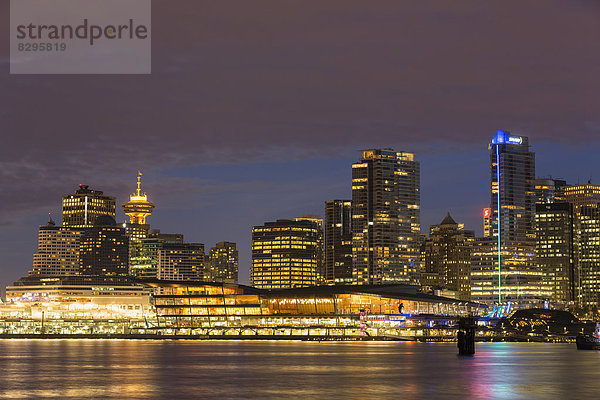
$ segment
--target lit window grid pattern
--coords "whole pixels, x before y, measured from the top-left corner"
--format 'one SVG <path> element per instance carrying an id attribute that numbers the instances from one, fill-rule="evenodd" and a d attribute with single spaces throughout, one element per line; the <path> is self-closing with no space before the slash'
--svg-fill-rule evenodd
<path id="1" fill-rule="evenodd" d="M 205 272 L 205 281 L 218 282 L 237 283 L 238 281 L 239 255 L 235 243 L 227 242 L 221 242 L 210 249 L 209 258 Z"/>
<path id="2" fill-rule="evenodd" d="M 38 251 L 33 256 L 33 268 L 29 271 L 29 275 L 50 276 L 57 276 L 74 275 L 79 273 L 79 262 L 80 242 L 82 230 L 58 227 L 40 227 L 38 234 Z"/>
<path id="3" fill-rule="evenodd" d="M 163 244 L 163 240 L 152 238 L 143 238 L 141 239 L 134 239 L 130 240 L 129 255 L 129 275 L 144 278 L 157 278 L 158 262 L 158 253 Z"/>
<path id="4" fill-rule="evenodd" d="M 470 275 L 471 271 L 471 250 L 474 238 L 474 231 L 464 231 L 460 225 L 435 225 L 430 227 L 430 238 L 424 244 L 422 258 L 424 262 L 421 277 L 421 285 L 426 286 L 439 287 L 458 292 L 458 299 L 468 301 L 471 297 Z"/>
<path id="5" fill-rule="evenodd" d="M 115 218 L 116 214 L 116 198 L 108 196 L 89 194 L 75 194 L 71 195 L 64 195 L 62 202 L 62 225 L 66 227 L 92 227 L 97 218 L 103 215 L 108 215 Z"/>
<path id="6" fill-rule="evenodd" d="M 353 282 L 352 271 L 352 239 L 351 222 L 352 204 L 350 200 L 332 200 L 326 202 L 325 213 L 324 245 L 325 249 L 325 266 L 324 279 L 327 284 L 350 284 Z"/>
<path id="7" fill-rule="evenodd" d="M 535 153 L 529 150 L 527 137 L 522 137 L 524 144 L 490 144 L 491 207 L 492 227 L 492 235 L 497 237 L 498 228 L 497 224 L 498 200 L 497 202 L 498 186 L 497 169 L 500 168 L 500 187 L 501 220 L 502 241 L 535 241 L 534 225 L 535 221 L 535 205 L 536 201 L 535 188 Z M 496 146 L 499 146 L 499 166 L 497 165 Z"/>
<path id="8" fill-rule="evenodd" d="M 204 244 L 189 244 L 170 246 L 165 245 L 159 250 L 157 278 L 164 280 L 204 280 L 204 265 L 205 261 L 204 248 Z"/>
<path id="9" fill-rule="evenodd" d="M 504 242 L 501 250 L 502 262 L 501 278 L 502 282 L 502 302 L 510 302 L 517 308 L 541 307 L 545 301 L 551 297 L 551 288 L 544 283 L 544 274 L 536 265 L 533 245 L 528 243 Z M 471 259 L 471 301 L 491 305 L 497 304 L 498 294 L 498 271 L 497 246 L 493 239 L 477 239 L 474 243 Z"/>
<path id="10" fill-rule="evenodd" d="M 579 228 L 578 248 L 579 280 L 579 299 L 580 305 L 586 308 L 593 307 L 598 307 L 600 304 L 600 204 L 593 206 L 582 206 L 580 209 L 578 230 Z"/>
<path id="11" fill-rule="evenodd" d="M 585 206 L 593 206 L 600 203 L 600 185 L 592 184 L 582 184 L 578 185 L 569 185 L 565 187 L 565 195 L 566 201 L 574 205 L 576 213 L 580 207 Z"/>
<path id="12" fill-rule="evenodd" d="M 129 239 L 125 233 L 124 228 L 116 227 L 105 226 L 89 228 L 82 234 L 80 250 L 80 272 L 84 275 L 127 275 L 129 262 Z"/>
<path id="13" fill-rule="evenodd" d="M 318 247 L 322 241 L 322 231 L 315 223 L 308 221 L 279 221 L 275 223 L 268 223 L 263 226 L 255 226 L 252 231 L 252 265 L 250 277 L 251 285 L 260 288 L 268 289 L 302 287 L 315 285 L 319 282 L 318 269 L 321 263 L 319 258 L 322 254 Z"/>
<path id="14" fill-rule="evenodd" d="M 577 299 L 576 293 L 577 281 L 575 262 L 574 223 L 572 207 L 569 203 L 538 204 L 536 215 L 536 257 L 538 266 L 544 274 L 545 285 L 550 287 L 552 293 L 551 300 L 557 304 L 566 304 Z"/>
<path id="15" fill-rule="evenodd" d="M 352 164 L 352 207 L 353 279 L 356 284 L 376 284 L 400 282 L 419 284 L 420 245 L 421 241 L 420 228 L 420 167 L 418 162 L 414 160 L 414 154 L 387 150 L 364 150 L 360 162 Z"/>

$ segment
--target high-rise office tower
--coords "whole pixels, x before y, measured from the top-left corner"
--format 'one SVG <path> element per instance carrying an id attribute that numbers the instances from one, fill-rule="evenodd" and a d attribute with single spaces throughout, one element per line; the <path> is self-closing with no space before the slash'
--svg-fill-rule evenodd
<path id="1" fill-rule="evenodd" d="M 94 226 L 96 219 L 101 216 L 108 215 L 114 219 L 116 211 L 116 202 L 115 197 L 105 196 L 102 191 L 93 190 L 87 185 L 79 185 L 79 189 L 73 194 L 62 196 L 62 227 L 90 227 Z"/>
<path id="2" fill-rule="evenodd" d="M 79 272 L 79 263 L 80 241 L 83 231 L 83 229 L 62 227 L 56 226 L 53 220 L 50 217 L 48 224 L 39 228 L 38 237 L 38 251 L 33 256 L 33 267 L 28 276 L 56 276 L 77 275 Z"/>
<path id="3" fill-rule="evenodd" d="M 535 237 L 534 225 L 535 221 L 535 205 L 536 201 L 534 188 L 535 172 L 535 153 L 530 151 L 527 137 L 510 135 L 510 132 L 498 131 L 489 147 L 490 152 L 491 190 L 491 203 L 493 227 L 493 235 L 496 236 L 498 232 L 498 206 L 500 202 L 500 230 L 501 240 L 522 242 L 533 241 Z"/>
<path id="4" fill-rule="evenodd" d="M 565 180 L 561 179 L 553 179 L 554 185 L 554 197 L 553 201 L 556 202 L 566 202 L 566 192 L 567 183 Z"/>
<path id="5" fill-rule="evenodd" d="M 564 189 L 565 200 L 574 205 L 574 211 L 577 212 L 581 206 L 600 204 L 600 185 L 589 182 L 587 184 L 567 185 Z"/>
<path id="6" fill-rule="evenodd" d="M 218 242 L 215 246 L 210 249 L 204 275 L 204 279 L 211 282 L 238 283 L 238 268 L 239 258 L 238 251 L 236 247 L 236 243 L 230 242 Z"/>
<path id="7" fill-rule="evenodd" d="M 181 244 L 169 243 L 164 243 L 159 251 L 157 274 L 157 278 L 161 280 L 204 280 L 204 267 L 205 263 L 204 244 L 198 243 L 185 243 Z"/>
<path id="8" fill-rule="evenodd" d="M 489 237 L 485 238 L 476 238 L 472 249 L 471 262 L 471 301 L 492 305 L 497 305 L 501 297 L 500 303 L 505 306 L 510 303 L 512 308 L 544 307 L 544 301 L 550 298 L 550 290 L 544 283 L 544 273 L 536 264 L 534 249 L 534 245 L 529 243 L 525 244 L 518 242 L 503 242 L 501 249 L 501 279 L 499 279 L 497 238 Z"/>
<path id="9" fill-rule="evenodd" d="M 553 202 L 549 203 L 537 203 L 536 208 L 536 254 L 537 264 L 544 274 L 544 281 L 551 291 L 551 300 L 555 303 L 564 305 L 576 300 L 576 286 L 577 279 L 575 245 L 576 232 L 575 227 L 575 220 L 572 204 L 565 202 Z"/>
<path id="10" fill-rule="evenodd" d="M 578 210 L 578 272 L 579 276 L 578 301 L 579 305 L 588 310 L 600 307 L 600 204 L 581 205 Z"/>
<path id="11" fill-rule="evenodd" d="M 523 308 L 542 305 L 549 292 L 543 281 L 543 273 L 535 262 L 535 206 L 536 200 L 534 187 L 535 171 L 535 153 L 530 151 L 527 137 L 515 136 L 500 130 L 493 137 L 492 142 L 489 146 L 490 153 L 491 199 L 491 236 L 476 241 L 473 252 L 471 278 L 471 300 L 491 304 L 505 304 L 509 302 L 519 308 Z"/>
<path id="12" fill-rule="evenodd" d="M 129 255 L 129 274 L 141 278 L 157 278 L 159 250 L 162 249 L 163 244 L 184 244 L 183 234 L 163 234 L 158 230 L 149 230 L 147 237 L 130 240 Z"/>
<path id="13" fill-rule="evenodd" d="M 534 188 L 536 199 L 536 204 L 542 204 L 556 202 L 561 202 L 565 201 L 565 189 L 567 185 L 565 180 L 560 179 L 546 178 L 539 178 L 534 180 Z"/>
<path id="14" fill-rule="evenodd" d="M 350 200 L 332 200 L 325 203 L 325 225 L 324 229 L 325 257 L 325 282 L 328 284 L 353 284 L 352 267 L 352 233 L 351 226 L 352 204 Z"/>
<path id="15" fill-rule="evenodd" d="M 290 220 L 278 220 L 274 222 L 267 222 L 263 225 L 252 227 L 252 265 L 250 273 L 250 281 L 252 286 L 268 289 L 301 287 L 317 285 L 318 281 L 318 269 L 320 253 L 319 242 L 322 229 L 316 222 L 305 220 L 294 221 Z"/>
<path id="16" fill-rule="evenodd" d="M 600 259 L 599 250 L 600 244 L 598 232 L 600 224 L 597 218 L 600 201 L 600 185 L 592 184 L 589 180 L 587 184 L 567 185 L 565 189 L 565 200 L 572 204 L 575 223 L 576 271 L 576 300 L 578 305 L 588 310 L 592 307 L 600 306 L 600 300 L 598 296 L 600 285 Z"/>
<path id="17" fill-rule="evenodd" d="M 471 295 L 470 290 L 471 251 L 474 240 L 474 231 L 464 230 L 464 225 L 456 223 L 449 213 L 441 223 L 430 227 L 429 239 L 423 244 L 422 249 L 423 268 L 421 272 L 421 285 L 456 291 L 458 299 L 468 301 Z"/>
<path id="18" fill-rule="evenodd" d="M 419 284 L 419 247 L 421 242 L 420 227 L 420 169 L 419 162 L 414 160 L 414 153 L 398 152 L 389 149 L 362 150 L 362 156 L 360 161 L 352 165 L 352 211 L 353 281 L 358 284 L 379 284 L 399 282 L 415 284 Z"/>
<path id="19" fill-rule="evenodd" d="M 150 216 L 155 206 L 153 203 L 149 202 L 147 194 L 141 192 L 141 179 L 142 173 L 138 172 L 136 193 L 131 195 L 129 201 L 122 204 L 125 214 L 130 217 L 130 222 L 125 224 L 126 232 L 131 239 L 146 238 L 150 228 L 148 224 L 146 224 L 146 218 Z"/>
<path id="20" fill-rule="evenodd" d="M 95 219 L 94 226 L 86 229 L 81 237 L 80 246 L 80 273 L 83 275 L 128 275 L 129 240 L 124 228 L 117 225 L 113 217 L 106 214 Z"/>
<path id="21" fill-rule="evenodd" d="M 324 247 L 324 223 L 323 219 L 320 215 L 304 214 L 303 213 L 302 217 L 298 217 L 293 220 L 298 221 L 310 221 L 315 223 L 318 228 L 317 256 L 318 263 L 317 264 L 317 279 L 316 284 L 319 285 L 325 284 L 325 270 Z"/>

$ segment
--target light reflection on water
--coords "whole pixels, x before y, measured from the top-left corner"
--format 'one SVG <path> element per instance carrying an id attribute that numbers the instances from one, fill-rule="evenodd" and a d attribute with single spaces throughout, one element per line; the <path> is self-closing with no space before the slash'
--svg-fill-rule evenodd
<path id="1" fill-rule="evenodd" d="M 0 340 L 0 398 L 110 398 L 114 399 L 195 398 L 382 398 L 506 399 L 523 398 L 598 398 L 600 391 L 600 352 L 576 350 L 574 345 L 497 343 L 477 344 L 477 354 L 473 357 L 459 357 L 454 343 L 347 342 L 343 343 L 286 342 L 153 341 L 101 340 Z"/>

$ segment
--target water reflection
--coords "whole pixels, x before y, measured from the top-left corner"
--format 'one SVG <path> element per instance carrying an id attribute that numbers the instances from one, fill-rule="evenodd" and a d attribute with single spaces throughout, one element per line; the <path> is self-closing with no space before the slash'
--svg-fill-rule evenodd
<path id="1" fill-rule="evenodd" d="M 574 345 L 492 343 L 478 345 L 475 357 L 458 357 L 455 344 L 389 343 L 241 342 L 64 340 L 0 340 L 0 395 L 4 398 L 134 398 L 280 398 L 285 397 L 308 398 L 461 398 L 488 399 L 597 397 L 600 354 L 595 352 L 575 351 Z"/>

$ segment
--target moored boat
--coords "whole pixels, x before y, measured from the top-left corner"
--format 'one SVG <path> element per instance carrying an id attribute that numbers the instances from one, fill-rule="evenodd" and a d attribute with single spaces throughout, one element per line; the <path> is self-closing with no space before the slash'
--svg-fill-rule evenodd
<path id="1" fill-rule="evenodd" d="M 577 335 L 576 340 L 577 350 L 600 350 L 600 323 L 596 323 L 596 328 L 593 334 L 581 334 Z"/>

